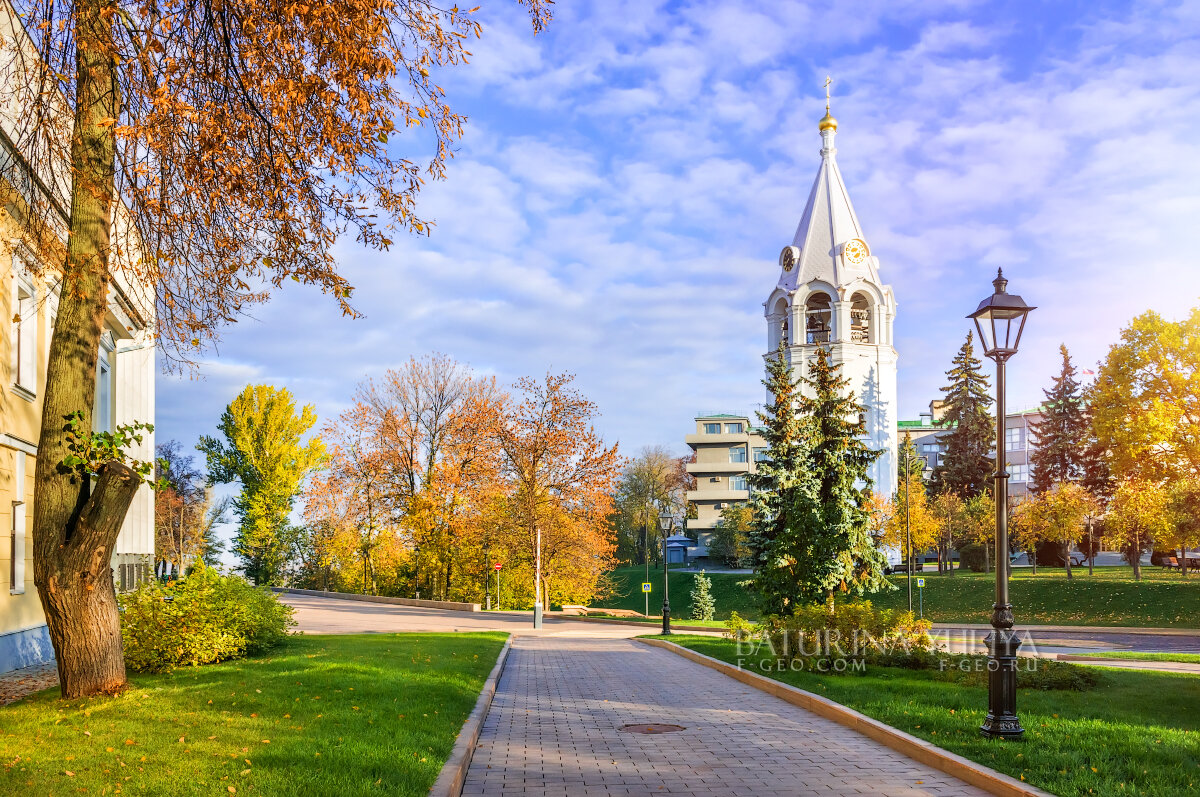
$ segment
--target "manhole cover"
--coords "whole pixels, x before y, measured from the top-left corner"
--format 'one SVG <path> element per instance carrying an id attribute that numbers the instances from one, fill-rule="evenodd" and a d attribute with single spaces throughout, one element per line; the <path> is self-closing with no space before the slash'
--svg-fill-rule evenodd
<path id="1" fill-rule="evenodd" d="M 625 732 L 644 734 L 658 734 L 674 732 L 685 730 L 683 726 L 671 724 L 662 724 L 651 723 L 647 724 L 629 724 L 622 726 L 621 730 Z"/>

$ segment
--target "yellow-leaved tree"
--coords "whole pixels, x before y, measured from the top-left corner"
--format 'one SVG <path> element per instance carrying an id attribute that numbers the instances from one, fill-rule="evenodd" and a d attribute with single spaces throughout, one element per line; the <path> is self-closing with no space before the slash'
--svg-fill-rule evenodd
<path id="1" fill-rule="evenodd" d="M 1171 532 L 1173 519 L 1166 489 L 1156 482 L 1134 478 L 1123 480 L 1118 486 L 1109 507 L 1109 513 L 1106 523 L 1106 541 L 1124 551 L 1134 571 L 1135 580 L 1141 580 L 1140 560 L 1143 553 L 1157 541 L 1166 538 Z"/>

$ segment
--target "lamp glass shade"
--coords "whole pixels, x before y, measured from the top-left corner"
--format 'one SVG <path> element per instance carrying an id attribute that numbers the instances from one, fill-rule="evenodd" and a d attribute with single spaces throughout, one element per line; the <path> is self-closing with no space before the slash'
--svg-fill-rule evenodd
<path id="1" fill-rule="evenodd" d="M 659 522 L 661 530 L 665 532 L 669 531 L 673 519 L 671 515 L 667 514 L 663 514 L 659 516 Z"/>
<path id="2" fill-rule="evenodd" d="M 1017 351 L 1027 316 L 1035 307 L 1026 305 L 1021 296 L 1006 293 L 1007 280 L 999 275 L 993 283 L 997 291 L 990 297 L 982 301 L 976 311 L 968 316 L 974 321 L 985 356 L 994 359 L 1007 359 Z"/>

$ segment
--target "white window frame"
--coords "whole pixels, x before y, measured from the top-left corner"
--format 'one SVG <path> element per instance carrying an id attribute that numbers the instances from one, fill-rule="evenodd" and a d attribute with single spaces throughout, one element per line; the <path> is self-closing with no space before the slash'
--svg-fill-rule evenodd
<path id="1" fill-rule="evenodd" d="M 1015 483 L 1026 483 L 1028 480 L 1028 465 L 1023 462 L 1018 464 L 1010 464 L 1008 468 L 1010 475 L 1010 482 Z"/>
<path id="2" fill-rule="evenodd" d="M 770 447 L 762 446 L 764 447 L 754 447 L 753 449 L 752 458 L 755 463 L 769 461 L 769 457 L 767 453 Z"/>
<path id="3" fill-rule="evenodd" d="M 26 506 L 24 501 L 26 485 L 26 454 L 22 451 L 14 451 L 14 499 L 12 503 L 12 520 L 10 546 L 10 595 L 25 594 L 25 563 L 27 536 L 27 525 Z"/>
<path id="4" fill-rule="evenodd" d="M 741 422 L 725 423 L 725 434 L 742 434 L 744 431 L 744 426 Z"/>
<path id="5" fill-rule="evenodd" d="M 742 445 L 729 447 L 729 463 L 742 464 L 746 463 L 748 459 L 746 447 Z"/>
<path id="6" fill-rule="evenodd" d="M 1006 451 L 1017 451 L 1024 450 L 1022 430 L 1021 426 L 1012 426 L 1005 429 L 1005 443 Z"/>
<path id="7" fill-rule="evenodd" d="M 15 276 L 11 294 L 13 313 L 10 338 L 12 383 L 17 392 L 31 398 L 37 394 L 39 340 L 38 335 L 38 296 L 36 286 L 21 258 L 17 256 L 13 261 Z"/>
<path id="8" fill-rule="evenodd" d="M 114 414 L 115 384 L 113 370 L 115 355 L 115 343 L 112 334 L 106 331 L 102 336 L 97 358 L 96 378 L 97 382 L 95 393 L 92 424 L 94 432 L 112 431 Z M 102 391 L 102 386 L 108 389 Z"/>
<path id="9" fill-rule="evenodd" d="M 704 423 L 704 434 L 721 434 L 721 424 L 719 423 Z"/>
<path id="10" fill-rule="evenodd" d="M 743 473 L 739 475 L 734 475 L 729 477 L 729 487 L 730 491 L 736 491 L 741 490 L 745 491 L 749 489 L 747 478 Z M 735 480 L 741 480 L 742 486 L 740 487 L 735 486 Z"/>

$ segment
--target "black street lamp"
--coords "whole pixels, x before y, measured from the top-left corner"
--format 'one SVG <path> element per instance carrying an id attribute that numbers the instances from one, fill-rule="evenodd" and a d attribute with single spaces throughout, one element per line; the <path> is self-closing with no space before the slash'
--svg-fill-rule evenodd
<path id="1" fill-rule="evenodd" d="M 671 635 L 670 624 L 669 583 L 669 566 L 667 542 L 670 530 L 673 524 L 673 518 L 670 514 L 664 513 L 659 515 L 659 524 L 662 531 L 663 541 L 664 598 L 662 609 L 662 635 Z"/>
<path id="2" fill-rule="evenodd" d="M 1014 618 L 1009 596 L 1008 571 L 1007 489 L 1009 475 L 1006 471 L 1005 450 L 1005 362 L 1016 353 L 1027 316 L 1035 308 L 1027 305 L 1021 297 L 1006 293 L 1007 281 L 999 269 L 993 284 L 996 293 L 981 302 L 975 312 L 967 317 L 974 320 L 985 356 L 996 361 L 997 422 L 995 492 L 996 530 L 996 574 L 995 599 L 991 620 L 993 631 L 985 639 L 989 652 L 989 709 L 980 731 L 987 737 L 1013 740 L 1020 739 L 1024 732 L 1016 712 L 1016 664 L 1020 640 L 1013 631 Z"/>

